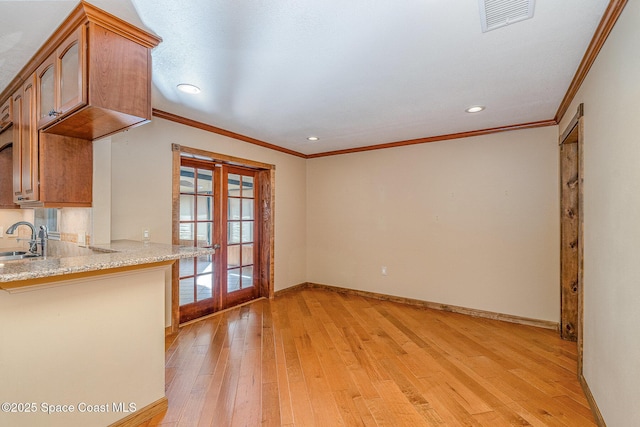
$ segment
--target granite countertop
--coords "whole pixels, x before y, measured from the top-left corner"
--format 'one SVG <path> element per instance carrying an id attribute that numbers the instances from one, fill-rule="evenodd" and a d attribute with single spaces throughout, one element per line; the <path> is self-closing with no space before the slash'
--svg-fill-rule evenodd
<path id="1" fill-rule="evenodd" d="M 47 258 L 36 257 L 15 261 L 0 262 L 0 290 L 2 283 L 67 275 L 76 273 L 91 272 L 131 266 L 149 264 L 198 256 L 213 254 L 214 250 L 210 248 L 200 248 L 125 240 L 119 240 L 107 245 L 98 245 L 87 247 L 81 247 L 71 243 L 55 241 L 49 241 Z"/>

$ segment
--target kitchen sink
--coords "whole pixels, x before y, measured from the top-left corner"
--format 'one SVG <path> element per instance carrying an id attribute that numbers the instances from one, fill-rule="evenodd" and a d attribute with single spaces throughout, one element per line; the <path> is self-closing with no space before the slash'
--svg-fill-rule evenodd
<path id="1" fill-rule="evenodd" d="M 0 252 L 0 262 L 4 261 L 21 260 L 21 259 L 39 257 L 39 254 L 36 254 L 24 251 L 10 251 L 6 252 Z"/>

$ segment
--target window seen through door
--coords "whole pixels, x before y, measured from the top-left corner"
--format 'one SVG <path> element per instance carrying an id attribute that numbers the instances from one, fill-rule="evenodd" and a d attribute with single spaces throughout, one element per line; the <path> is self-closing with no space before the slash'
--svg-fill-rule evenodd
<path id="1" fill-rule="evenodd" d="M 254 177 L 230 173 L 227 176 L 227 203 L 228 207 L 227 224 L 227 292 L 233 292 L 254 286 L 254 238 L 255 234 L 254 201 L 255 196 L 254 187 Z"/>
<path id="2" fill-rule="evenodd" d="M 180 176 L 180 245 L 203 247 L 212 247 L 214 216 L 213 169 L 203 169 L 195 167 L 182 166 Z M 180 305 L 195 303 L 213 297 L 213 290 L 214 266 L 211 255 L 180 260 Z"/>

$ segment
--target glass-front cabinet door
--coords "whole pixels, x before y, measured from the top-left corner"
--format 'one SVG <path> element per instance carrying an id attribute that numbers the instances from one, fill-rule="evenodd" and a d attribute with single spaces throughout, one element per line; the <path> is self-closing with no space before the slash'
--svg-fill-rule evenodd
<path id="1" fill-rule="evenodd" d="M 40 128 L 52 122 L 56 119 L 55 113 L 56 109 L 55 100 L 55 60 L 56 56 L 53 53 L 45 62 L 41 64 L 36 73 L 37 79 L 37 127 Z"/>
<path id="2" fill-rule="evenodd" d="M 87 103 L 86 76 L 86 29 L 83 25 L 73 32 L 37 70 L 38 97 L 37 105 L 38 129 L 42 128 Z"/>

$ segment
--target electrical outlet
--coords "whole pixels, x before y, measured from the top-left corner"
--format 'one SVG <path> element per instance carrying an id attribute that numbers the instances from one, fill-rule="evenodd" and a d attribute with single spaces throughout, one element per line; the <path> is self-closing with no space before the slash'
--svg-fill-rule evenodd
<path id="1" fill-rule="evenodd" d="M 86 244 L 86 237 L 85 233 L 78 233 L 77 238 L 78 245 L 80 245 L 82 246 Z"/>
<path id="2" fill-rule="evenodd" d="M 386 266 L 382 266 L 381 269 L 381 273 L 383 276 L 387 276 L 388 272 L 387 274 L 387 268 Z"/>
<path id="3" fill-rule="evenodd" d="M 143 242 L 149 242 L 150 240 L 150 233 L 149 229 L 144 229 L 142 234 L 142 238 Z"/>

